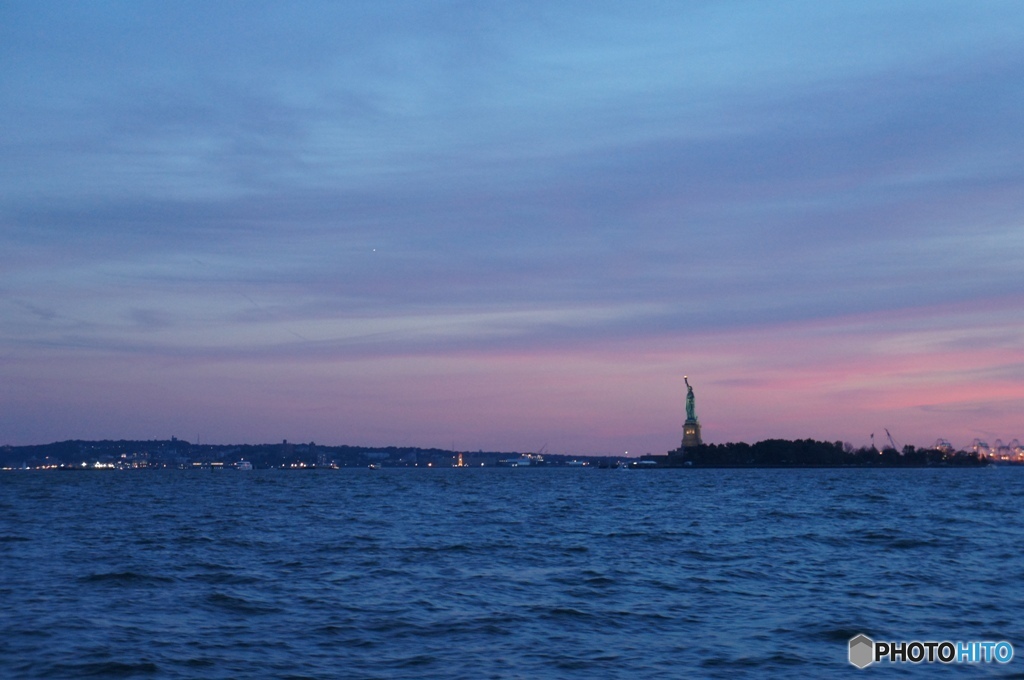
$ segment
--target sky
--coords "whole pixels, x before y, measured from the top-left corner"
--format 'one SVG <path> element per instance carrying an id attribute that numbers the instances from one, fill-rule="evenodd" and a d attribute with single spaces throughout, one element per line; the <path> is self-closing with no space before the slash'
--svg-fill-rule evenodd
<path id="1" fill-rule="evenodd" d="M 80 439 L 182 439 L 212 443 L 302 442 L 585 454 L 663 453 L 680 445 L 688 375 L 706 443 L 804 438 L 881 445 L 887 427 L 900 446 L 1024 437 L 1024 2 L 548 2 L 195 2 L 2 0 L 0 21 L 0 446 Z"/>

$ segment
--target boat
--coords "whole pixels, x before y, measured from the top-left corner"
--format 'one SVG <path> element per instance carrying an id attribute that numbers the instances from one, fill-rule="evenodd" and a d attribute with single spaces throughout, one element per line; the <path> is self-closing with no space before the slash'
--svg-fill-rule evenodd
<path id="1" fill-rule="evenodd" d="M 543 465 L 543 457 L 538 454 L 522 454 L 517 458 L 503 459 L 498 461 L 498 466 L 509 467 L 523 467 Z"/>
<path id="2" fill-rule="evenodd" d="M 253 468 L 251 461 L 241 460 L 235 465 L 238 470 L 242 470 L 251 471 Z"/>

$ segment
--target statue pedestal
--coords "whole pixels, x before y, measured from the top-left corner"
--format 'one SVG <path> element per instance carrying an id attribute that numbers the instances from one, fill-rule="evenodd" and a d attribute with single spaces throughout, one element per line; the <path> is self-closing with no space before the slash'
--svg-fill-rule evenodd
<path id="1" fill-rule="evenodd" d="M 684 433 L 682 443 L 683 448 L 699 446 L 702 445 L 699 422 L 695 419 L 687 419 L 683 426 Z"/>

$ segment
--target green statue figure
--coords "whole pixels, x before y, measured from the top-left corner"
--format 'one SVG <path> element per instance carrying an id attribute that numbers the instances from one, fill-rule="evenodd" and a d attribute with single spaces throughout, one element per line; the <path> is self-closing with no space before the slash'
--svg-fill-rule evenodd
<path id="1" fill-rule="evenodd" d="M 687 421 L 690 422 L 695 422 L 697 419 L 695 413 L 695 399 L 693 390 L 688 381 L 688 377 L 684 375 L 684 381 L 687 387 L 686 407 Z"/>

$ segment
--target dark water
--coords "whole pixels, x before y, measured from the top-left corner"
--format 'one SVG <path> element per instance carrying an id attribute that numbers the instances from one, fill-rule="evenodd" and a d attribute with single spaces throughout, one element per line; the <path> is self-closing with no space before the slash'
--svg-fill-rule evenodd
<path id="1" fill-rule="evenodd" d="M 846 674 L 1009 676 L 1024 672 L 1024 468 L 974 470 L 716 470 L 610 471 L 567 469 L 264 471 L 10 472 L 0 474 L 0 677 L 300 678 L 543 678 L 818 677 Z M 1010 640 L 1017 654 L 1011 664 L 983 666 L 898 665 L 857 670 L 847 663 L 847 640 L 860 631 L 880 640 Z"/>

